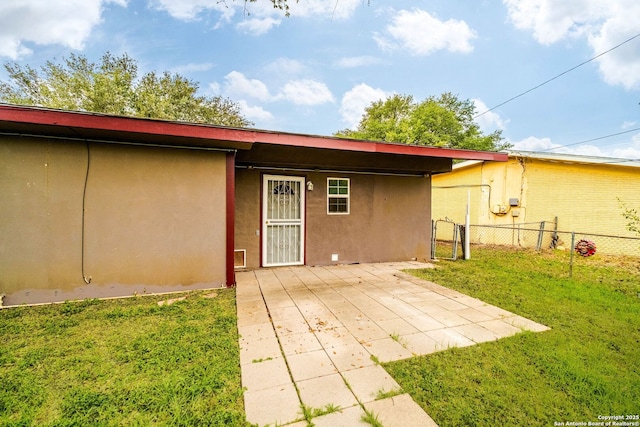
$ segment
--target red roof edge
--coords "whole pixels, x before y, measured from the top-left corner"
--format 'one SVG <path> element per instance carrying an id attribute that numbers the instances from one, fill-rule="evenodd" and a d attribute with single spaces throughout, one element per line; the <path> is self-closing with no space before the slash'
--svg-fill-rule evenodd
<path id="1" fill-rule="evenodd" d="M 117 131 L 125 133 L 138 133 L 209 139 L 213 139 L 242 142 L 253 142 L 255 138 L 254 132 L 249 130 L 196 124 L 191 123 L 99 114 L 82 112 L 66 111 L 24 106 L 5 105 L 0 105 L 0 121 L 6 121 L 18 123 L 46 125 L 85 129 Z"/>
<path id="2" fill-rule="evenodd" d="M 227 127 L 152 119 L 117 116 L 83 112 L 56 110 L 37 107 L 0 104 L 0 122 L 8 122 L 54 126 L 83 129 L 105 130 L 124 133 L 158 135 L 238 142 L 248 144 L 256 143 L 273 144 L 323 149 L 378 153 L 425 157 L 433 157 L 472 160 L 508 161 L 508 153 L 503 153 L 445 148 L 358 140 L 270 131 Z"/>

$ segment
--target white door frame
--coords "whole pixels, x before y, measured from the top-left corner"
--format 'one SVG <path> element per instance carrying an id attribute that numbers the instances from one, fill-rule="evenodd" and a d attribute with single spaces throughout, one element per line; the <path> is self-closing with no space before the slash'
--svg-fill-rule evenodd
<path id="1" fill-rule="evenodd" d="M 262 230 L 261 234 L 262 260 L 262 267 L 294 265 L 303 265 L 305 250 L 305 204 L 306 188 L 305 177 L 297 176 L 271 175 L 262 175 Z"/>

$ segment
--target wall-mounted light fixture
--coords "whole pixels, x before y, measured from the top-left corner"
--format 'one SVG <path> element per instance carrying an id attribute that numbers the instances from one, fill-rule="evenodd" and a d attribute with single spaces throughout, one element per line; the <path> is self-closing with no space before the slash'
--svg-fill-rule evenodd
<path id="1" fill-rule="evenodd" d="M 313 191 L 314 186 L 312 182 L 310 181 L 308 181 L 306 185 L 307 185 L 307 190 L 309 191 Z"/>

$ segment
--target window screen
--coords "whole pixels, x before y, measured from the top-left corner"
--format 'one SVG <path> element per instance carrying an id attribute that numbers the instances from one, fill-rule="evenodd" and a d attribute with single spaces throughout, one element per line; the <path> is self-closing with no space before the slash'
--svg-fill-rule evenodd
<path id="1" fill-rule="evenodd" d="M 350 208 L 350 180 L 346 178 L 328 178 L 327 185 L 327 210 L 328 214 L 349 214 Z"/>

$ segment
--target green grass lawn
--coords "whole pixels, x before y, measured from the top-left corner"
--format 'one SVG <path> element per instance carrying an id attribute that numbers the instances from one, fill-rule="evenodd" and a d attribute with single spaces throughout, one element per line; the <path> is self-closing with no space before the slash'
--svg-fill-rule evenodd
<path id="1" fill-rule="evenodd" d="M 420 277 L 457 290 L 551 327 L 550 331 L 539 333 L 525 333 L 497 341 L 386 364 L 384 366 L 407 392 L 429 413 L 440 426 L 552 425 L 556 422 L 597 422 L 599 415 L 635 415 L 640 413 L 640 259 L 605 258 L 598 256 L 575 259 L 573 279 L 568 278 L 568 254 L 560 252 L 539 254 L 531 251 L 500 250 L 495 248 L 474 248 L 470 261 L 440 261 L 435 269 L 412 272 Z"/>
<path id="2" fill-rule="evenodd" d="M 240 375 L 238 339 L 236 324 L 235 293 L 232 289 L 217 290 L 215 298 L 204 298 L 212 292 L 189 293 L 187 299 L 170 305 L 158 306 L 157 302 L 171 297 L 151 296 L 101 301 L 96 300 L 32 307 L 23 307 L 0 310 L 0 426 L 103 426 L 139 425 L 212 426 L 246 426 Z"/>
<path id="3" fill-rule="evenodd" d="M 471 261 L 439 262 L 436 269 L 417 271 L 421 277 L 460 291 L 551 327 L 550 332 L 521 334 L 501 340 L 386 364 L 385 368 L 441 426 L 546 425 L 570 421 L 598 421 L 598 415 L 632 415 L 640 413 L 640 260 L 596 257 L 577 258 L 572 279 L 568 278 L 568 255 L 564 253 L 542 253 L 474 248 Z M 246 426 L 241 387 L 234 289 L 217 290 L 215 298 L 205 298 L 203 292 L 188 293 L 186 300 L 159 307 L 157 302 L 168 297 L 152 296 L 102 301 L 88 300 L 81 302 L 0 310 L 0 426 L 106 426 L 127 425 Z"/>

